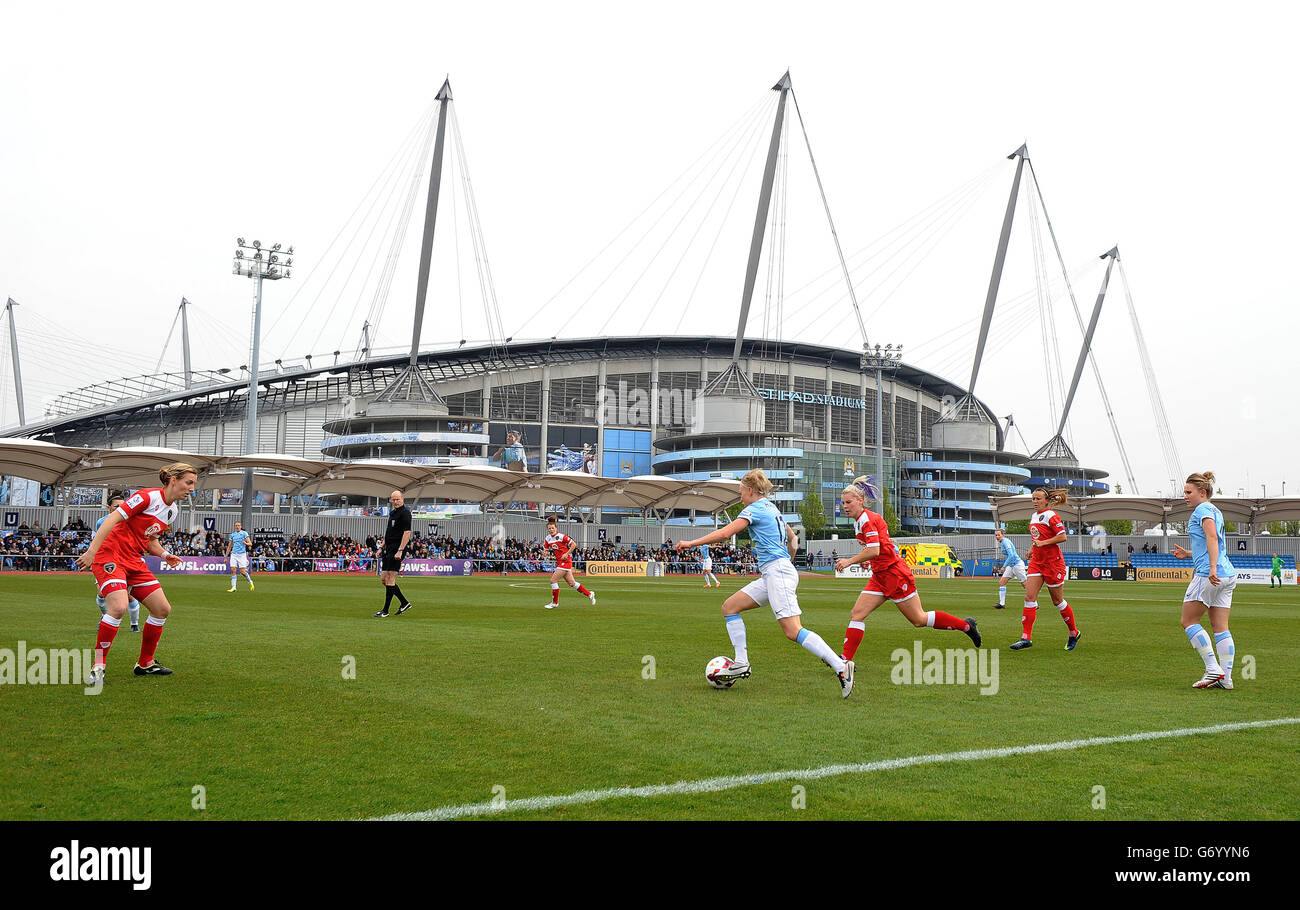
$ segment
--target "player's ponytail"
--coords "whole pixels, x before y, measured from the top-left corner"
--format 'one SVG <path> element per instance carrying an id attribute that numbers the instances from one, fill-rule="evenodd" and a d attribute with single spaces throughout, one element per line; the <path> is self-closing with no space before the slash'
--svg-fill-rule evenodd
<path id="1" fill-rule="evenodd" d="M 774 486 L 762 469 L 753 469 L 744 475 L 741 480 L 741 484 L 750 488 L 761 497 L 767 497 L 773 492 Z"/>
<path id="2" fill-rule="evenodd" d="M 1205 496 L 1207 500 L 1213 497 L 1215 474 L 1211 471 L 1200 472 L 1189 475 L 1185 482 L 1192 485 L 1201 491 Z"/>
<path id="3" fill-rule="evenodd" d="M 160 485 L 167 486 L 171 480 L 183 478 L 186 474 L 194 474 L 197 476 L 198 472 L 195 467 L 187 463 L 181 462 L 177 462 L 166 466 L 161 469 L 159 473 Z"/>
<path id="4" fill-rule="evenodd" d="M 844 488 L 843 492 L 864 502 L 879 499 L 879 492 L 874 480 L 870 475 L 863 475 L 855 478 L 852 483 Z"/>

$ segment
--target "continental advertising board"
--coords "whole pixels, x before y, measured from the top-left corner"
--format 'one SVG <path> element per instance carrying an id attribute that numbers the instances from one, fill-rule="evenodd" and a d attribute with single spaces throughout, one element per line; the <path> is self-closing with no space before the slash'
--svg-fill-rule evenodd
<path id="1" fill-rule="evenodd" d="M 588 561 L 585 566 L 585 575 L 595 577 L 647 577 L 647 563 L 643 562 L 619 561 Z"/>
<path id="2" fill-rule="evenodd" d="M 1135 567 L 1135 580 L 1140 581 L 1175 582 L 1183 584 L 1190 584 L 1194 573 L 1192 565 L 1187 566 L 1139 567 Z"/>

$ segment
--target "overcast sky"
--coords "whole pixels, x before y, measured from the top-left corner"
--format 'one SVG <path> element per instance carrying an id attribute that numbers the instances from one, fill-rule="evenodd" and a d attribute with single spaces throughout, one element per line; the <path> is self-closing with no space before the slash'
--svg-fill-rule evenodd
<path id="1" fill-rule="evenodd" d="M 295 245 L 294 277 L 265 287 L 263 362 L 356 349 L 363 319 L 379 316 L 375 348 L 409 347 L 423 187 L 381 313 L 377 302 L 395 227 L 436 89 L 449 74 L 455 99 L 423 345 L 432 347 L 490 338 L 464 199 L 469 173 L 504 334 L 524 337 L 735 332 L 761 167 L 777 95 L 769 90 L 787 66 L 871 341 L 903 343 L 907 361 L 965 385 L 1014 163 L 1005 157 L 1025 141 L 1085 320 L 1105 267 L 1096 257 L 1117 243 L 1185 471 L 1215 469 L 1225 492 L 1280 493 L 1300 440 L 1293 411 L 1298 282 L 1291 264 L 1300 245 L 1294 5 L 1179 3 L 550 3 L 23 4 L 0 0 L 6 37 L 0 70 L 0 298 L 15 298 L 29 420 L 59 394 L 96 381 L 181 367 L 178 337 L 163 350 L 181 296 L 191 299 L 196 369 L 246 365 L 253 282 L 229 274 L 236 237 Z M 1014 414 L 1031 450 L 1053 435 L 1054 363 L 1068 384 L 1081 337 L 1044 224 L 1022 194 L 987 358 L 975 390 L 999 415 Z M 796 116 L 791 119 L 774 254 L 766 251 L 747 334 L 858 347 L 862 344 Z M 1119 275 L 1113 276 L 1095 351 L 1142 493 L 1170 488 Z M 1066 436 L 1082 459 L 1125 479 L 1092 372 L 1086 370 Z M 0 380 L 0 427 L 17 423 L 6 323 Z M 1057 341 L 1045 360 L 1040 297 L 1054 318 Z"/>

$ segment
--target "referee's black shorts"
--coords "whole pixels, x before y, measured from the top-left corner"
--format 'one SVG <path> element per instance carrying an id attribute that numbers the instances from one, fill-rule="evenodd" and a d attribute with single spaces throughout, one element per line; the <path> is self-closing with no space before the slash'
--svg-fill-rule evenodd
<path id="1" fill-rule="evenodd" d="M 386 552 L 382 555 L 381 562 L 381 571 L 386 572 L 400 572 L 402 559 Z"/>

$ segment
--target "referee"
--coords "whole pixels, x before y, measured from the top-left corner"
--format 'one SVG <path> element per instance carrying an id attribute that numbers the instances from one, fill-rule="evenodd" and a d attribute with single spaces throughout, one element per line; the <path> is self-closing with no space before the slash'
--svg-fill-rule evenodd
<path id="1" fill-rule="evenodd" d="M 384 537 L 381 559 L 381 579 L 386 591 L 384 608 L 372 615 L 377 618 L 388 618 L 389 606 L 395 595 L 400 604 L 396 615 L 406 612 L 412 605 L 405 597 L 396 583 L 402 560 L 411 536 L 411 512 L 404 504 L 404 498 L 401 490 L 394 490 L 390 496 L 390 514 Z"/>

